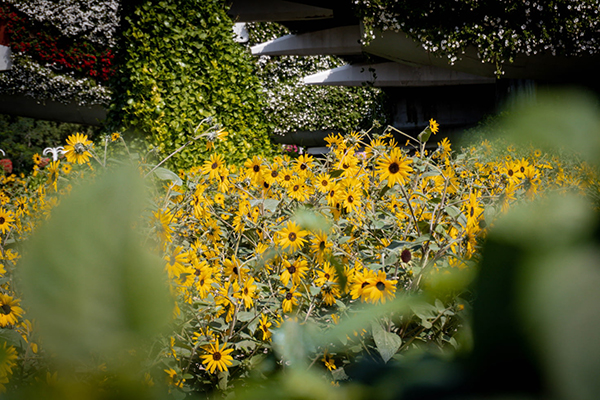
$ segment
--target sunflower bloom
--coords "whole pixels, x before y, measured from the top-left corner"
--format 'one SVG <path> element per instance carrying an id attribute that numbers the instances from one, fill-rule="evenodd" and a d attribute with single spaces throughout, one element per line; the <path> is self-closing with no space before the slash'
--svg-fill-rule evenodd
<path id="1" fill-rule="evenodd" d="M 293 264 L 286 260 L 283 261 L 283 270 L 280 276 L 282 282 L 286 287 L 291 279 L 294 285 L 299 285 L 304 277 L 308 269 L 307 265 L 307 261 L 302 259 L 297 259 Z"/>
<path id="2" fill-rule="evenodd" d="M 298 301 L 297 297 L 301 297 L 301 293 L 297 292 L 295 285 L 293 288 L 288 291 L 283 291 L 282 294 L 284 293 L 284 298 L 282 302 L 282 308 L 284 313 L 288 313 L 291 312 L 294 306 L 298 305 Z"/>
<path id="3" fill-rule="evenodd" d="M 387 280 L 385 272 L 379 271 L 375 277 L 367 279 L 366 284 L 363 289 L 363 296 L 372 303 L 379 303 L 377 302 L 385 303 L 388 299 L 392 299 L 395 295 L 396 286 L 397 280 Z"/>
<path id="4" fill-rule="evenodd" d="M 434 135 L 438 133 L 436 132 L 439 132 L 439 125 L 434 119 L 430 119 L 429 122 L 429 127 L 431 131 Z"/>
<path id="5" fill-rule="evenodd" d="M 210 155 L 210 159 L 205 161 L 201 169 L 203 174 L 208 174 L 210 179 L 218 179 L 220 175 L 221 168 L 225 165 L 225 161 L 222 155 L 214 153 Z"/>
<path id="6" fill-rule="evenodd" d="M 68 162 L 73 163 L 83 164 L 87 162 L 92 154 L 87 149 L 92 145 L 92 141 L 88 139 L 87 135 L 77 133 L 74 135 L 70 135 L 67 140 L 67 144 L 64 148 L 64 154 L 66 157 Z"/>
<path id="7" fill-rule="evenodd" d="M 0 293 L 0 327 L 5 327 L 9 325 L 14 325 L 18 322 L 18 318 L 20 318 L 24 311 L 19 305 L 20 301 L 19 299 L 14 299 L 10 296 L 5 294 Z"/>
<path id="8" fill-rule="evenodd" d="M 4 208 L 0 208 L 0 229 L 3 235 L 13 227 L 14 218 L 13 213 L 9 210 L 5 210 Z"/>
<path id="9" fill-rule="evenodd" d="M 270 340 L 271 336 L 271 333 L 269 329 L 272 325 L 272 324 L 268 319 L 267 315 L 266 314 L 262 314 L 258 326 L 262 333 L 262 340 L 265 341 Z"/>
<path id="10" fill-rule="evenodd" d="M 233 358 L 230 354 L 234 349 L 225 349 L 226 343 L 221 347 L 219 345 L 218 339 L 216 339 L 215 343 L 209 345 L 204 348 L 208 354 L 200 356 L 203 358 L 202 363 L 206 365 L 207 370 L 212 374 L 218 368 L 220 372 L 227 371 L 227 366 L 232 365 Z"/>
<path id="11" fill-rule="evenodd" d="M 299 249 L 303 246 L 306 241 L 307 240 L 303 238 L 308 235 L 307 231 L 303 230 L 294 222 L 288 221 L 285 228 L 278 232 L 280 238 L 277 240 L 277 244 L 285 249 L 291 248 L 291 251 L 295 251 Z"/>
<path id="12" fill-rule="evenodd" d="M 387 180 L 388 187 L 392 187 L 396 183 L 403 185 L 407 182 L 409 173 L 413 171 L 410 165 L 413 160 L 406 159 L 401 150 L 397 148 L 394 148 L 389 155 L 383 156 L 382 160 L 378 161 L 377 172 L 380 178 L 380 182 Z"/>

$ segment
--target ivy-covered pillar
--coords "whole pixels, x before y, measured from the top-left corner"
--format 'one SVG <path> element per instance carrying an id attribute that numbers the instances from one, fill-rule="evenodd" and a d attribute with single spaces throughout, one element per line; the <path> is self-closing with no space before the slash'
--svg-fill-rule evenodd
<path id="1" fill-rule="evenodd" d="M 255 154 L 269 155 L 273 153 L 274 147 L 269 138 L 270 129 L 262 111 L 264 100 L 253 62 L 249 51 L 234 41 L 231 19 L 227 16 L 224 2 L 220 0 L 148 0 L 139 2 L 124 15 L 122 58 L 118 77 L 115 81 L 114 98 L 109 111 L 108 124 L 109 129 L 126 131 L 146 137 L 158 149 L 162 157 L 166 157 L 193 138 L 202 121 L 211 116 L 228 132 L 227 140 L 216 145 L 215 151 L 223 154 L 231 162 L 240 162 Z M 193 142 L 172 159 L 174 168 L 188 168 L 206 159 L 209 153 L 205 139 L 200 139 Z M 200 126 L 199 133 L 206 126 Z"/>

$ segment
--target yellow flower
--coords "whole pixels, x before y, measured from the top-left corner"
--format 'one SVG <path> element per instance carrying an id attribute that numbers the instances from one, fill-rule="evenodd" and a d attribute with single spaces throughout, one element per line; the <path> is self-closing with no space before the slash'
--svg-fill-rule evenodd
<path id="1" fill-rule="evenodd" d="M 396 285 L 397 281 L 395 280 L 388 280 L 384 271 L 378 271 L 377 275 L 366 280 L 367 284 L 363 287 L 363 296 L 369 301 L 373 303 L 377 303 L 379 302 L 384 303 L 395 296 Z"/>
<path id="2" fill-rule="evenodd" d="M 303 178 L 297 177 L 299 178 L 294 179 L 291 184 L 288 188 L 288 196 L 298 201 L 304 201 L 308 199 L 312 191 L 305 184 Z"/>
<path id="3" fill-rule="evenodd" d="M 0 208 L 0 229 L 2 232 L 2 234 L 4 234 L 12 228 L 14 219 L 13 214 L 10 210 L 5 210 L 4 208 Z"/>
<path id="4" fill-rule="evenodd" d="M 297 259 L 293 264 L 286 260 L 283 261 L 283 270 L 280 276 L 280 278 L 285 286 L 287 286 L 291 278 L 294 285 L 298 285 L 301 283 L 301 279 L 304 278 L 308 268 L 307 265 L 307 261 L 303 259 Z"/>
<path id="5" fill-rule="evenodd" d="M 336 369 L 335 362 L 335 361 L 327 351 L 325 351 L 322 360 L 326 367 L 331 371 Z"/>
<path id="6" fill-rule="evenodd" d="M 225 162 L 223 156 L 219 154 L 214 153 L 210 155 L 210 159 L 205 161 L 203 165 L 201 170 L 203 174 L 208 174 L 210 179 L 215 179 L 219 178 L 221 169 L 224 165 Z"/>
<path id="7" fill-rule="evenodd" d="M 155 225 L 158 236 L 163 243 L 167 242 L 171 242 L 171 235 L 173 231 L 169 224 L 176 221 L 170 211 L 166 210 L 160 209 L 153 213 L 155 220 Z"/>
<path id="8" fill-rule="evenodd" d="M 408 174 L 413 171 L 410 165 L 413 160 L 406 159 L 399 148 L 394 148 L 389 155 L 385 155 L 382 160 L 378 161 L 377 172 L 380 178 L 380 182 L 387 180 L 388 187 L 392 187 L 396 183 L 403 185 L 405 184 L 408 178 Z"/>
<path id="9" fill-rule="evenodd" d="M 18 217 L 29 214 L 28 207 L 28 201 L 26 197 L 20 197 L 15 200 L 15 205 L 16 213 L 17 217 Z"/>
<path id="10" fill-rule="evenodd" d="M 268 321 L 268 318 L 266 314 L 262 314 L 260 319 L 259 322 L 259 328 L 262 332 L 262 339 L 263 341 L 270 340 L 271 336 L 271 333 L 269 329 L 272 325 L 272 323 Z"/>
<path id="11" fill-rule="evenodd" d="M 200 356 L 204 359 L 202 363 L 206 365 L 207 370 L 212 374 L 218 368 L 220 372 L 227 371 L 227 366 L 232 365 L 233 358 L 230 354 L 234 349 L 225 349 L 226 343 L 221 347 L 219 345 L 218 339 L 216 339 L 215 343 L 204 347 L 208 354 Z"/>
<path id="12" fill-rule="evenodd" d="M 250 277 L 244 282 L 244 286 L 240 289 L 237 282 L 234 282 L 234 291 L 235 289 L 234 297 L 243 300 L 246 309 L 250 309 L 253 305 L 253 301 L 257 287 L 254 283 L 254 278 Z"/>
<path id="13" fill-rule="evenodd" d="M 285 296 L 282 302 L 282 308 L 284 313 L 286 313 L 291 312 L 294 306 L 298 305 L 298 301 L 297 297 L 301 297 L 301 294 L 295 290 L 298 289 L 294 286 L 293 288 L 288 291 L 285 290 L 280 293 L 285 293 Z"/>
<path id="14" fill-rule="evenodd" d="M 362 204 L 361 199 L 361 193 L 360 188 L 349 188 L 344 191 L 343 196 L 343 205 L 348 213 L 354 211 L 360 214 L 360 208 Z"/>
<path id="15" fill-rule="evenodd" d="M 64 148 L 64 153 L 66 157 L 68 162 L 82 164 L 87 163 L 91 155 L 87 148 L 92 145 L 92 141 L 88 140 L 87 135 L 77 133 L 74 135 L 70 135 L 67 140 L 67 144 Z"/>
<path id="16" fill-rule="evenodd" d="M 114 142 L 116 141 L 121 137 L 119 133 L 117 132 L 113 133 L 112 133 L 111 137 L 111 141 Z"/>
<path id="17" fill-rule="evenodd" d="M 296 251 L 303 246 L 306 240 L 304 236 L 308 235 L 307 231 L 301 229 L 296 223 L 292 221 L 288 221 L 285 228 L 278 232 L 279 238 L 276 243 L 285 249 L 289 248 L 293 251 Z"/>
<path id="18" fill-rule="evenodd" d="M 20 300 L 14 299 L 10 296 L 2 293 L 0 293 L 0 327 L 5 327 L 9 325 L 13 325 L 17 323 L 19 318 L 23 314 L 24 310 L 19 306 Z"/>
<path id="19" fill-rule="evenodd" d="M 294 169 L 297 173 L 298 175 L 302 176 L 306 176 L 310 171 L 310 169 L 313 165 L 313 161 L 314 161 L 313 157 L 305 154 L 303 154 L 297 158 L 295 162 Z"/>
<path id="20" fill-rule="evenodd" d="M 429 127 L 432 133 L 435 134 L 439 131 L 439 125 L 434 119 L 430 119 L 429 122 Z"/>

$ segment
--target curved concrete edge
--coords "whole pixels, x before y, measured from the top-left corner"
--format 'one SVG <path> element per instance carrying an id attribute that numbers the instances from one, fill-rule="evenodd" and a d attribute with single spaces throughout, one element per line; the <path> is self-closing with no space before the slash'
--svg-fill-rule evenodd
<path id="1" fill-rule="evenodd" d="M 360 27 L 357 25 L 351 25 L 294 35 L 288 35 L 251 47 L 252 55 L 344 55 L 358 55 L 362 54 L 362 48 L 360 42 Z"/>
<path id="2" fill-rule="evenodd" d="M 421 66 L 415 67 L 393 62 L 358 65 L 347 65 L 305 77 L 303 83 L 309 85 L 361 86 L 368 84 L 378 87 L 404 87 L 411 86 L 415 87 L 475 84 L 495 84 L 495 79 L 432 66 Z"/>

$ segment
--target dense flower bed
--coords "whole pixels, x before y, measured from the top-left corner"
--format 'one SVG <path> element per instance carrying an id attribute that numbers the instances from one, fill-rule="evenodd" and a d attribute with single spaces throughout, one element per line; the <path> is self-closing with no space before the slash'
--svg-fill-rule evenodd
<path id="1" fill-rule="evenodd" d="M 21 303 L 20 289 L 13 277 L 20 267 L 21 245 L 76 185 L 104 171 L 111 173 L 111 161 L 119 153 L 129 155 L 154 191 L 142 219 L 135 223 L 144 240 L 163 259 L 164 274 L 175 302 L 170 332 L 154 342 L 149 352 L 149 361 L 139 368 L 138 378 L 146 388 L 166 381 L 171 392 L 201 392 L 218 388 L 225 391 L 242 386 L 250 376 L 286 367 L 289 362 L 306 362 L 306 368 L 321 371 L 328 381 L 348 380 L 347 369 L 364 357 L 384 363 L 420 346 L 449 350 L 462 347 L 458 336 L 469 310 L 468 294 L 462 290 L 422 298 L 400 314 L 395 308 L 401 298 L 420 294 L 451 271 L 469 271 L 477 259 L 480 242 L 495 218 L 517 202 L 529 201 L 550 191 L 585 190 L 598 181 L 590 168 L 531 148 L 518 150 L 510 145 L 499 150 L 486 140 L 455 153 L 446 138 L 429 150 L 425 144 L 440 129 L 433 119 L 416 140 L 390 128 L 382 134 L 356 132 L 344 137 L 332 133 L 327 139 L 330 151 L 322 160 L 304 154 L 294 159 L 285 156 L 249 159 L 241 166 L 225 164 L 223 156 L 214 152 L 208 161 L 178 176 L 152 162 L 148 155 L 134 153 L 117 133 L 94 145 L 83 134 L 69 137 L 63 158 L 44 165 L 41 159 L 30 177 L 3 176 L 0 215 L 1 248 L 0 331 L 0 381 L 3 388 L 16 389 L 43 382 L 55 388 L 61 381 L 68 386 L 69 373 L 57 372 L 61 363 L 47 363 L 49 355 Z M 305 354 L 291 356 L 290 326 L 308 326 L 319 337 Z M 107 383 L 115 374 L 103 364 L 105 360 L 92 358 L 76 379 Z M 358 315 L 370 322 L 340 336 L 331 336 L 340 325 Z M 210 141 L 224 138 L 223 130 L 204 133 Z M 378 313 L 369 304 L 392 306 Z M 407 140 L 401 147 L 392 134 Z M 62 354 L 53 354 L 53 361 L 60 360 Z"/>
<path id="2" fill-rule="evenodd" d="M 15 10 L 8 4 L 4 3 L 0 8 L 0 18 L 5 24 L 5 34 L 8 38 L 8 43 L 13 52 L 26 54 L 56 71 L 62 71 L 67 70 L 74 71 L 84 77 L 90 77 L 102 82 L 107 81 L 114 73 L 113 69 L 114 51 L 109 47 L 103 46 L 80 39 L 76 41 L 60 36 L 59 31 L 39 23 L 34 22 Z"/>

